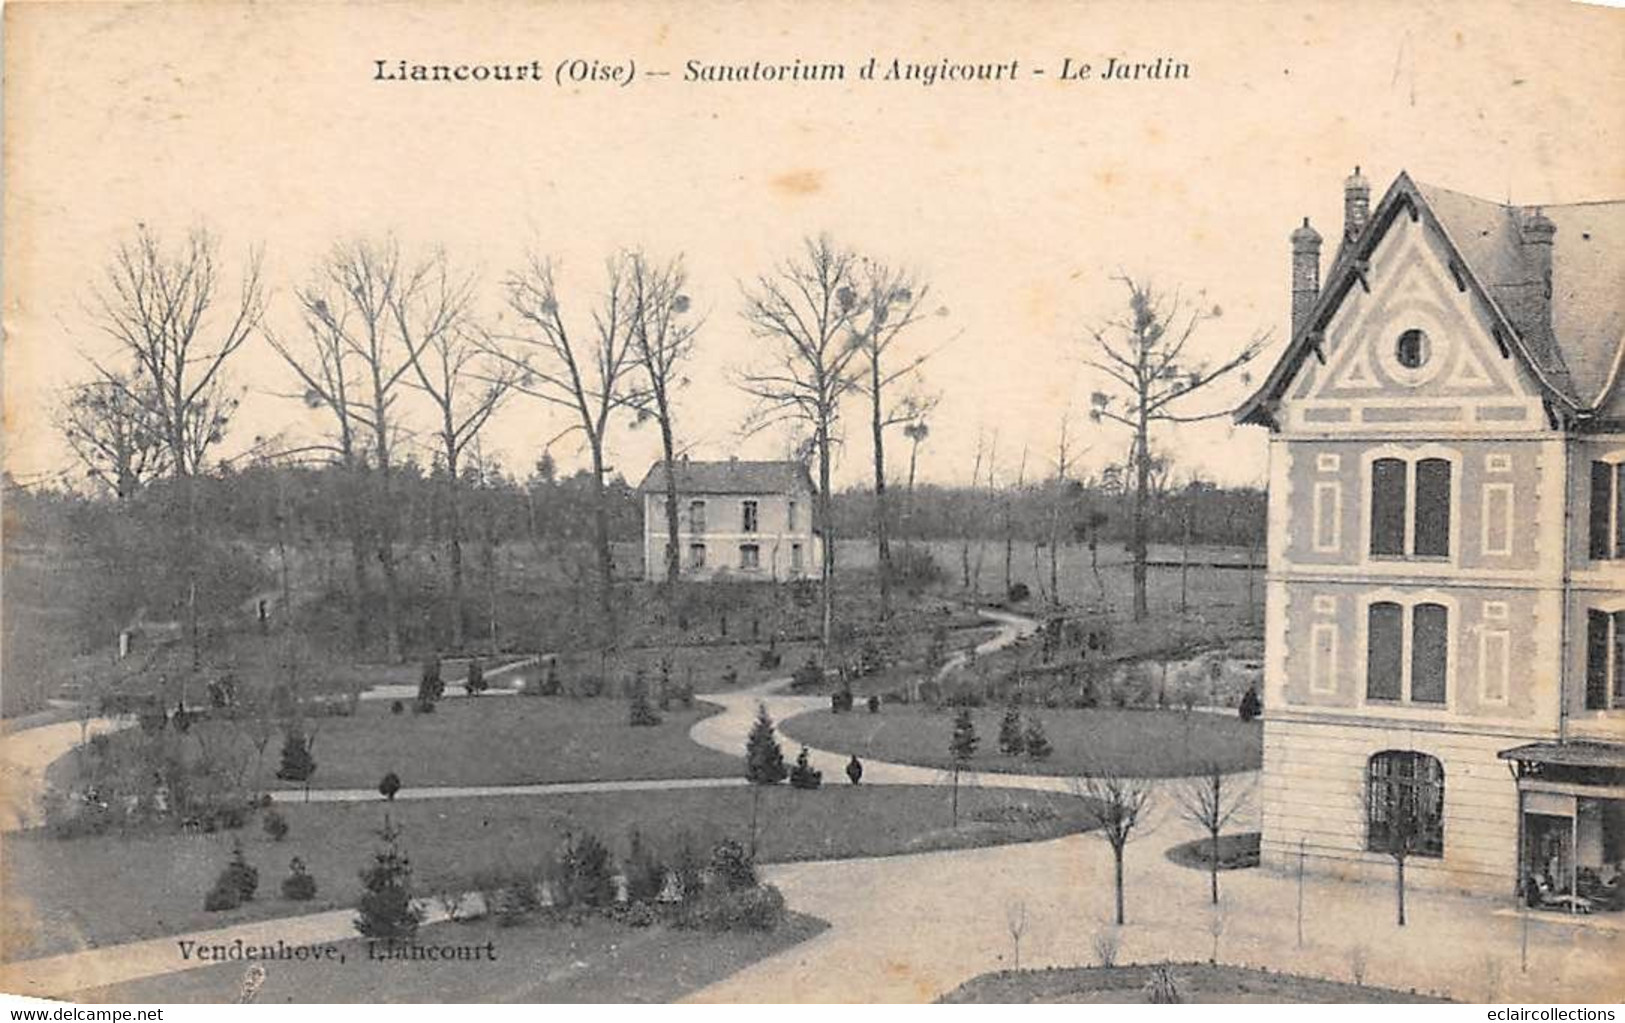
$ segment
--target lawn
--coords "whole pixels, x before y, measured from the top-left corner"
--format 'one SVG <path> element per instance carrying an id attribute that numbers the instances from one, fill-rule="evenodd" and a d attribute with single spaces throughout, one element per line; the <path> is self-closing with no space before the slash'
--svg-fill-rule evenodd
<path id="1" fill-rule="evenodd" d="M 1167 964 L 1182 1002 L 1206 1004 L 1241 1003 L 1439 1003 L 1444 999 L 1395 990 L 1259 970 L 1253 968 L 1203 963 Z M 995 972 L 975 977 L 938 1000 L 945 1003 L 982 1004 L 1082 1003 L 1114 1004 L 1150 1002 L 1147 987 L 1153 976 L 1152 965 L 1117 966 Z"/>
<path id="2" fill-rule="evenodd" d="M 968 766 L 971 770 L 1076 776 L 1090 770 L 1109 771 L 1133 777 L 1179 777 L 1199 772 L 1212 763 L 1225 772 L 1253 770 L 1260 766 L 1262 730 L 1260 722 L 1244 723 L 1232 715 L 1200 712 L 1102 709 L 1023 709 L 1024 717 L 1039 719 L 1055 752 L 1044 761 L 1000 753 L 997 739 L 1004 708 L 988 707 L 971 711 L 980 745 Z M 861 710 L 843 715 L 820 709 L 782 721 L 779 729 L 796 742 L 845 754 L 938 768 L 950 767 L 949 746 L 956 711 L 917 704 L 887 704 L 878 715 Z"/>
<path id="3" fill-rule="evenodd" d="M 272 842 L 256 821 L 237 833 L 106 836 L 59 840 L 37 831 L 8 836 L 2 852 L 5 958 L 17 959 L 246 921 L 354 905 L 360 894 L 358 872 L 368 861 L 385 812 L 400 826 L 419 894 L 459 891 L 481 870 L 533 866 L 559 847 L 565 833 L 596 833 L 622 856 L 635 826 L 660 850 L 685 833 L 701 846 L 727 836 L 748 844 L 754 793 L 744 787 L 594 794 L 331 804 L 281 805 L 291 830 L 283 842 Z M 1086 803 L 1072 796 L 985 787 L 960 790 L 960 827 L 951 827 L 950 792 L 946 787 L 849 786 L 844 781 L 813 792 L 781 786 L 759 792 L 757 848 L 762 862 L 873 856 L 1035 840 L 1086 829 Z M 203 895 L 230 856 L 236 839 L 260 874 L 260 898 L 237 911 L 203 912 Z M 277 893 L 292 856 L 303 858 L 319 886 L 316 900 L 302 903 L 282 901 Z"/>
<path id="4" fill-rule="evenodd" d="M 1257 867 L 1260 862 L 1260 832 L 1220 835 L 1218 841 L 1218 870 L 1243 869 Z M 1176 845 L 1167 850 L 1166 855 L 1169 860 L 1180 865 L 1205 871 L 1209 870 L 1213 859 L 1213 841 L 1205 838 Z"/>
<path id="5" fill-rule="evenodd" d="M 771 932 L 712 933 L 656 927 L 633 929 L 596 918 L 580 926 L 528 925 L 504 928 L 486 921 L 435 926 L 420 932 L 424 944 L 493 945 L 496 962 L 368 962 L 365 942 L 357 940 L 339 944 L 344 963 L 269 964 L 256 1003 L 523 1002 L 560 1003 L 607 1002 L 664 1003 L 676 1000 L 822 932 L 826 925 L 814 918 L 793 914 Z M 215 1003 L 235 1001 L 246 968 L 236 962 L 79 993 L 76 1001 L 126 1003 Z"/>
<path id="6" fill-rule="evenodd" d="M 317 766 L 311 788 L 374 788 L 386 772 L 396 772 L 405 788 L 687 777 L 728 777 L 742 774 L 741 759 L 699 746 L 688 738 L 689 727 L 718 708 L 702 702 L 687 710 L 674 705 L 657 727 L 632 728 L 628 723 L 628 703 L 618 698 L 499 697 L 443 699 L 433 714 L 393 713 L 389 701 L 363 701 L 354 717 L 319 717 L 308 723 L 317 730 L 314 751 Z M 234 749 L 252 765 L 255 756 L 247 730 L 225 720 L 195 723 L 182 745 L 194 757 L 206 745 L 224 758 Z M 260 779 L 267 788 L 300 788 L 275 778 L 281 739 L 276 736 L 266 748 Z M 136 731 L 116 735 L 112 742 L 129 743 L 141 740 Z M 71 770 L 73 757 L 59 761 L 55 771 Z"/>

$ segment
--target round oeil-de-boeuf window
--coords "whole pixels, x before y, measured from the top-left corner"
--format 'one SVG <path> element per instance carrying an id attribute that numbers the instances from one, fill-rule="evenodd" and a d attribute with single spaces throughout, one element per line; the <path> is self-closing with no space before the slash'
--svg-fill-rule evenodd
<path id="1" fill-rule="evenodd" d="M 1431 345 L 1427 334 L 1419 329 L 1408 329 L 1399 335 L 1395 349 L 1395 361 L 1406 370 L 1418 370 L 1427 363 L 1431 354 Z"/>

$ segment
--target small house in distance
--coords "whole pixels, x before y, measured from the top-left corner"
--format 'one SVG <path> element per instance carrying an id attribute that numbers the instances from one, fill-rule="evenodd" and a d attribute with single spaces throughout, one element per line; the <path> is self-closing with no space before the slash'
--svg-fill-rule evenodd
<path id="1" fill-rule="evenodd" d="M 819 539 L 813 524 L 814 486 L 803 464 L 792 461 L 694 461 L 684 457 L 675 467 L 682 578 L 694 580 L 784 580 L 816 574 L 820 556 Z M 652 581 L 664 580 L 668 534 L 665 506 L 668 491 L 664 462 L 655 462 L 638 487 L 643 502 L 645 579 Z"/>

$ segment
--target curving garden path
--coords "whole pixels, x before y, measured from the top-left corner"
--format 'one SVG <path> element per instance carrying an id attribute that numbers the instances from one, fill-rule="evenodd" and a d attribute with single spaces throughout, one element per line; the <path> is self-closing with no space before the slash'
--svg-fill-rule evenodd
<path id="1" fill-rule="evenodd" d="M 1012 966 L 1011 917 L 1023 915 L 1022 966 L 1073 965 L 1095 961 L 1095 938 L 1111 931 L 1112 863 L 1106 843 L 1086 834 L 1033 843 L 857 860 L 806 862 L 765 867 L 762 874 L 782 890 L 791 909 L 828 921 L 830 929 L 696 993 L 691 1000 L 709 1002 L 929 1001 L 979 973 Z M 1616 970 L 1622 935 L 1547 919 L 1533 925 L 1528 973 L 1519 971 L 1520 919 L 1499 915 L 1484 900 L 1413 891 L 1409 903 L 1412 925 L 1400 931 L 1392 923 L 1389 889 L 1313 877 L 1303 884 L 1304 942 L 1297 941 L 1298 888 L 1292 879 L 1258 870 L 1227 873 L 1222 883 L 1227 911 L 1216 916 L 1206 904 L 1206 876 L 1167 861 L 1161 850 L 1199 835 L 1163 798 L 1130 847 L 1126 865 L 1129 925 L 1121 934 L 1120 961 L 1209 958 L 1217 930 L 1221 961 L 1346 979 L 1355 956 L 1363 956 L 1370 983 L 1435 990 L 1473 1001 L 1555 998 L 1549 978 L 1561 978 L 1564 999 L 1607 1000 L 1622 994 Z M 53 996 L 193 968 L 174 952 L 177 940 L 325 942 L 353 937 L 350 910 L 243 924 L 0 966 L 0 991 Z M 778 722 L 826 704 L 827 698 L 784 695 L 787 678 L 739 691 L 704 695 L 724 710 L 693 725 L 694 742 L 740 756 L 760 702 Z M 396 798 L 471 798 L 489 795 L 629 791 L 743 784 L 743 779 L 709 778 L 409 790 Z M 35 777 L 78 742 L 78 723 L 0 737 L 8 776 Z M 866 760 L 865 784 L 947 784 L 945 771 Z M 962 773 L 960 782 L 1064 792 L 1071 786 L 1065 777 Z M 976 649 L 987 654 L 1034 632 L 1035 622 L 1002 612 L 984 611 L 1001 629 Z M 311 800 L 377 800 L 371 790 L 313 790 Z M 838 778 L 846 756 L 814 749 L 809 756 L 816 767 Z M 1235 830 L 1256 830 L 1256 808 L 1250 806 Z M 285 791 L 278 799 L 303 799 L 303 793 Z M 27 793 L 7 786 L 14 803 Z"/>

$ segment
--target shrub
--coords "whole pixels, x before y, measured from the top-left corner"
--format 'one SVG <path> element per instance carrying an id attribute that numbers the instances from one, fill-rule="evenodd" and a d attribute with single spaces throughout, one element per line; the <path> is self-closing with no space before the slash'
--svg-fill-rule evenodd
<path id="1" fill-rule="evenodd" d="M 1024 602 L 1030 598 L 1030 589 L 1025 583 L 1019 582 L 1015 582 L 1010 586 L 1007 596 L 1009 603 L 1016 604 Z"/>
<path id="2" fill-rule="evenodd" d="M 393 800 L 402 787 L 401 782 L 397 774 L 392 771 L 385 774 L 379 783 L 378 790 L 383 797 L 389 801 Z"/>
<path id="3" fill-rule="evenodd" d="M 567 835 L 564 849 L 559 862 L 560 871 L 559 888 L 566 904 L 594 907 L 605 907 L 613 904 L 615 896 L 614 872 L 609 850 L 594 834 L 586 833 L 578 839 L 572 835 Z"/>
<path id="4" fill-rule="evenodd" d="M 748 738 L 746 754 L 747 778 L 752 784 L 775 784 L 784 780 L 788 773 L 781 749 L 775 736 L 773 722 L 766 709 L 765 704 L 759 704 L 758 716 Z"/>
<path id="5" fill-rule="evenodd" d="M 724 687 L 731 688 L 737 685 L 739 680 L 738 672 L 736 667 L 730 665 L 724 670 L 721 681 Z"/>
<path id="6" fill-rule="evenodd" d="M 854 695 L 849 686 L 843 683 L 842 687 L 831 695 L 831 705 L 832 713 L 850 712 L 854 705 Z"/>
<path id="7" fill-rule="evenodd" d="M 739 843 L 730 839 L 724 839 L 713 847 L 709 868 L 713 883 L 730 892 L 754 888 L 760 883 L 751 857 Z"/>
<path id="8" fill-rule="evenodd" d="M 782 655 L 771 645 L 766 649 L 760 652 L 758 659 L 758 667 L 763 670 L 771 670 L 779 668 L 782 663 Z"/>
<path id="9" fill-rule="evenodd" d="M 290 860 L 290 875 L 284 879 L 281 885 L 282 898 L 293 901 L 308 901 L 314 898 L 318 887 L 315 880 L 309 873 L 303 860 L 296 856 Z"/>
<path id="10" fill-rule="evenodd" d="M 880 696 L 876 694 L 871 694 L 866 701 L 868 711 L 872 714 L 880 713 L 881 705 L 881 700 Z"/>
<path id="11" fill-rule="evenodd" d="M 273 809 L 265 813 L 262 822 L 263 831 L 276 843 L 284 840 L 290 829 L 285 816 Z"/>
<path id="12" fill-rule="evenodd" d="M 535 879 L 526 873 L 520 872 L 509 876 L 495 890 L 493 903 L 490 908 L 500 926 L 509 927 L 517 925 L 540 910 L 542 904 Z"/>
<path id="13" fill-rule="evenodd" d="M 423 914 L 413 904 L 411 889 L 411 868 L 409 858 L 399 847 L 399 829 L 393 826 L 386 815 L 384 827 L 377 833 L 384 846 L 374 851 L 372 864 L 361 872 L 361 878 L 365 891 L 358 906 L 359 914 L 353 921 L 357 931 L 365 937 L 380 939 L 409 939 L 415 936 Z"/>
<path id="14" fill-rule="evenodd" d="M 469 661 L 463 685 L 468 696 L 477 696 L 487 690 L 488 686 L 484 676 L 483 661 L 478 657 L 474 657 Z"/>
<path id="15" fill-rule="evenodd" d="M 845 769 L 847 775 L 851 784 L 856 785 L 860 783 L 863 775 L 863 765 L 856 755 L 852 755 Z"/>
<path id="16" fill-rule="evenodd" d="M 444 684 L 441 673 L 442 667 L 439 656 L 431 655 L 423 661 L 420 673 L 420 680 L 417 698 L 418 703 L 427 707 L 438 701 L 444 695 Z"/>
<path id="17" fill-rule="evenodd" d="M 1120 944 L 1120 937 L 1116 927 L 1109 926 L 1097 932 L 1092 940 L 1098 966 L 1109 968 L 1115 966 Z"/>
<path id="18" fill-rule="evenodd" d="M 658 697 L 658 706 L 661 711 L 670 711 L 672 698 L 671 662 L 669 657 L 661 657 L 659 664 Z"/>
<path id="19" fill-rule="evenodd" d="M 771 930 L 782 921 L 785 911 L 783 896 L 772 885 L 760 885 L 741 889 L 711 888 L 686 907 L 680 925 L 714 931 L 747 930 Z"/>
<path id="20" fill-rule="evenodd" d="M 823 669 L 813 658 L 809 657 L 806 661 L 793 672 L 791 686 L 793 690 L 805 689 L 817 686 L 823 683 L 825 676 Z"/>
<path id="21" fill-rule="evenodd" d="M 630 834 L 628 854 L 624 862 L 622 872 L 626 880 L 628 899 L 635 904 L 652 903 L 658 899 L 665 886 L 666 866 L 636 828 Z"/>
<path id="22" fill-rule="evenodd" d="M 647 682 L 640 668 L 633 683 L 633 689 L 629 705 L 629 724 L 634 727 L 647 727 L 658 726 L 662 720 L 655 711 L 649 699 Z"/>
<path id="23" fill-rule="evenodd" d="M 629 903 L 622 915 L 622 920 L 627 926 L 635 928 L 642 928 L 651 926 L 657 922 L 659 918 L 655 908 L 645 901 L 635 900 Z"/>
<path id="24" fill-rule="evenodd" d="M 821 771 L 811 767 L 809 749 L 803 745 L 798 756 L 789 778 L 791 786 L 798 789 L 811 790 L 819 788 L 821 784 Z"/>
<path id="25" fill-rule="evenodd" d="M 967 708 L 960 710 L 955 719 L 950 744 L 950 757 L 957 764 L 963 764 L 974 757 L 979 741 L 975 729 L 971 711 Z"/>
<path id="26" fill-rule="evenodd" d="M 1007 755 L 1017 756 L 1027 751 L 1026 736 L 1019 707 L 1012 699 L 1001 721 L 998 736 L 998 742 L 1001 752 Z"/>
<path id="27" fill-rule="evenodd" d="M 278 779 L 295 782 L 308 782 L 317 766 L 312 753 L 313 740 L 307 739 L 296 724 L 290 726 L 285 734 L 280 756 L 280 765 L 276 773 Z"/>
<path id="28" fill-rule="evenodd" d="M 234 843 L 232 858 L 217 877 L 212 888 L 205 896 L 204 907 L 206 911 L 222 911 L 236 908 L 246 901 L 252 901 L 258 885 L 258 870 L 247 862 L 240 843 Z"/>
<path id="29" fill-rule="evenodd" d="M 1024 741 L 1026 755 L 1031 759 L 1040 760 L 1047 759 L 1053 752 L 1053 748 L 1044 731 L 1040 720 L 1034 716 L 1027 724 Z"/>
<path id="30" fill-rule="evenodd" d="M 394 700 L 391 705 L 391 713 L 394 715 L 399 715 L 403 713 L 405 708 L 403 702 L 400 700 Z"/>
<path id="31" fill-rule="evenodd" d="M 946 580 L 946 574 L 925 546 L 906 545 L 891 549 L 890 568 L 890 579 L 900 587 L 911 593 L 915 593 Z"/>

